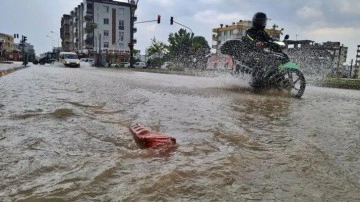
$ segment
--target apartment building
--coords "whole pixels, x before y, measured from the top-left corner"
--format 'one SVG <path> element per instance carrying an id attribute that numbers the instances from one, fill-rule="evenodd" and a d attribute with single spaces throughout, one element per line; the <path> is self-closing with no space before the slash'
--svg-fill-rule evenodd
<path id="1" fill-rule="evenodd" d="M 6 51 L 8 53 L 14 51 L 15 46 L 14 43 L 14 36 L 12 35 L 7 34 L 3 33 L 0 33 L 0 39 L 2 42 L 1 50 L 4 51 Z"/>
<path id="2" fill-rule="evenodd" d="M 316 75 L 324 76 L 329 75 L 335 76 L 336 75 L 342 75 L 346 73 L 344 65 L 347 59 L 348 47 L 346 47 L 339 42 L 331 42 L 317 43 L 311 40 L 287 40 L 286 43 L 287 47 L 286 51 L 293 61 L 301 65 L 301 67 L 304 74 L 317 76 Z"/>
<path id="3" fill-rule="evenodd" d="M 85 55 L 89 56 L 98 53 L 102 53 L 113 54 L 124 59 L 129 56 L 130 51 L 128 44 L 130 41 L 130 22 L 131 12 L 129 3 L 121 2 L 110 0 L 83 0 L 83 2 L 76 7 L 68 14 L 64 14 L 61 20 L 61 26 L 60 30 L 62 42 L 62 47 L 64 51 L 72 51 L 76 52 L 80 55 Z M 133 20 L 136 21 L 136 16 Z"/>
<path id="4" fill-rule="evenodd" d="M 338 74 L 343 73 L 344 65 L 345 62 L 346 64 L 348 49 L 348 47 L 346 47 L 342 44 L 339 42 L 324 42 L 322 45 L 325 49 L 329 51 L 333 58 L 333 69 L 338 71 Z"/>
<path id="5" fill-rule="evenodd" d="M 73 45 L 72 30 L 71 32 L 72 19 L 71 15 L 68 15 L 64 14 L 61 20 L 61 26 L 60 30 L 62 42 L 61 41 L 61 46 L 64 51 L 72 51 L 74 50 Z"/>
<path id="6" fill-rule="evenodd" d="M 252 24 L 252 21 L 248 20 L 241 20 L 237 22 L 234 22 L 230 25 L 226 25 L 220 24 L 220 27 L 216 28 L 215 28 L 211 31 L 215 34 L 212 35 L 212 39 L 213 43 L 212 44 L 212 48 L 216 50 L 216 53 L 219 53 L 219 48 L 221 44 L 225 41 L 230 39 L 241 38 L 244 36 L 247 29 L 251 28 Z M 282 30 L 275 29 L 277 28 L 274 24 L 274 27 L 270 29 L 265 29 L 265 30 L 272 38 L 277 39 L 278 39 L 279 41 Z"/>

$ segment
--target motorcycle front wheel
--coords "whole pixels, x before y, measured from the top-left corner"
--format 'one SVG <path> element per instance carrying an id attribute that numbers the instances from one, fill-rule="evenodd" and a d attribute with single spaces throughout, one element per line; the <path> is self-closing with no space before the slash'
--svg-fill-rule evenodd
<path id="1" fill-rule="evenodd" d="M 303 94 L 305 90 L 306 84 L 305 78 L 303 74 L 300 70 L 296 69 L 288 69 L 283 72 L 283 79 L 280 83 L 280 86 L 284 89 L 288 91 L 291 95 L 295 95 L 295 97 L 300 98 Z"/>

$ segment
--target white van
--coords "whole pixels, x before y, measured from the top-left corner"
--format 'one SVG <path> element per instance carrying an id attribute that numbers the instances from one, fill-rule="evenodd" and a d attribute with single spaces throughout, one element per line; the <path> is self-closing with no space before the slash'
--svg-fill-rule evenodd
<path id="1" fill-rule="evenodd" d="M 80 60 L 78 58 L 77 54 L 73 52 L 60 52 L 59 57 L 59 62 L 63 63 L 66 66 L 80 67 Z"/>

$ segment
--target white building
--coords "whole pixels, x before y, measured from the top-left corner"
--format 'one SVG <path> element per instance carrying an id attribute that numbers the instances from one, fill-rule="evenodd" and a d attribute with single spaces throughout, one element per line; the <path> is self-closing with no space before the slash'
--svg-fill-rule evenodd
<path id="1" fill-rule="evenodd" d="M 214 33 L 212 37 L 212 48 L 216 50 L 216 53 L 219 53 L 219 49 L 222 43 L 230 39 L 242 38 L 245 34 L 247 29 L 251 28 L 252 24 L 252 20 L 239 20 L 238 22 L 234 22 L 230 25 L 226 25 L 220 24 L 220 27 L 216 28 L 213 28 L 212 31 Z M 280 35 L 283 30 L 281 29 L 277 29 L 277 26 L 274 25 L 272 28 L 266 28 L 265 30 L 272 38 L 280 40 Z"/>
<path id="2" fill-rule="evenodd" d="M 130 41 L 130 18 L 131 16 L 129 3 L 121 2 L 110 0 L 83 0 L 83 2 L 72 10 L 69 15 L 64 15 L 61 21 L 62 25 L 60 30 L 61 34 L 63 51 L 74 51 L 79 54 L 90 55 L 97 53 L 103 53 L 112 54 L 124 60 L 129 57 L 129 49 L 128 44 Z"/>

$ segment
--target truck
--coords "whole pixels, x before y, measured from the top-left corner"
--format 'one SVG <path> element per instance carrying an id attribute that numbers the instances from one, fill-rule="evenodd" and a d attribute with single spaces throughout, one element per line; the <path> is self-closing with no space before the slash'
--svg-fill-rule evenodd
<path id="1" fill-rule="evenodd" d="M 36 64 L 45 65 L 46 63 L 51 64 L 55 62 L 56 60 L 56 54 L 52 52 L 47 52 L 45 53 L 40 55 L 40 59 L 38 60 L 36 60 L 32 63 Z"/>

